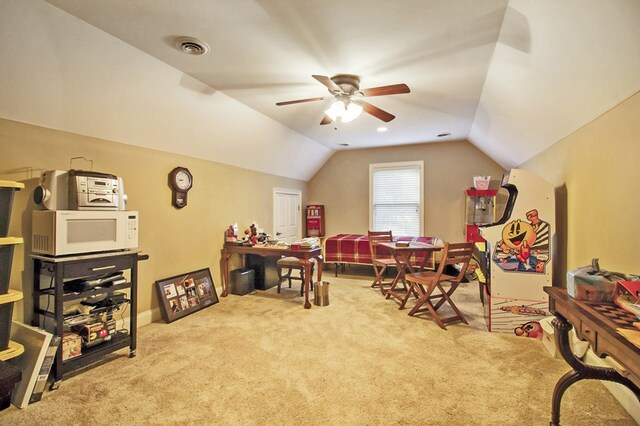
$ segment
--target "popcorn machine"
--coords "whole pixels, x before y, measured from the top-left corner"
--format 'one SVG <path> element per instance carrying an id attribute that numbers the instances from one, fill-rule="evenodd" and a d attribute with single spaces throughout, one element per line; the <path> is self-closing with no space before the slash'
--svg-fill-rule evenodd
<path id="1" fill-rule="evenodd" d="M 491 190 L 487 189 L 483 190 L 470 188 L 465 191 L 466 198 L 465 233 L 467 242 L 485 242 L 479 232 L 479 227 L 483 225 L 488 225 L 496 222 L 496 207 L 495 205 L 497 190 Z"/>

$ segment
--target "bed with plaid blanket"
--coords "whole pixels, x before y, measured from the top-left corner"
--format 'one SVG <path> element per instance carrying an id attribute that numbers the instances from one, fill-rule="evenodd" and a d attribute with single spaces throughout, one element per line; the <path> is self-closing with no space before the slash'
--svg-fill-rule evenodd
<path id="1" fill-rule="evenodd" d="M 340 234 L 335 236 L 327 238 L 324 243 L 324 261 L 328 263 L 333 263 L 340 264 L 344 263 L 372 265 L 368 236 L 359 234 Z M 398 236 L 393 238 L 396 241 L 406 241 L 421 242 L 431 244 L 442 244 L 442 240 L 435 237 Z M 379 257 L 389 257 L 390 253 L 383 247 L 377 246 L 375 254 Z M 433 252 L 429 256 L 432 258 L 427 260 L 426 267 L 430 268 L 434 268 L 434 261 Z M 422 258 L 418 257 L 416 261 L 421 262 Z"/>

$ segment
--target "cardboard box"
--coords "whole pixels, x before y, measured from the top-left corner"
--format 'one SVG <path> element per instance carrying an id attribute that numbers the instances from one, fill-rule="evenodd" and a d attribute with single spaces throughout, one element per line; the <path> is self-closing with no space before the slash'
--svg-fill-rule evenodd
<path id="1" fill-rule="evenodd" d="M 489 188 L 491 176 L 474 176 L 473 180 L 474 184 L 474 187 L 479 190 L 488 190 Z"/>
<path id="2" fill-rule="evenodd" d="M 74 333 L 64 333 L 62 341 L 62 355 L 63 361 L 74 358 L 82 354 L 81 350 L 82 346 L 82 338 L 78 334 Z"/>
<path id="3" fill-rule="evenodd" d="M 555 329 L 551 322 L 554 317 L 552 316 L 542 319 L 540 322 L 543 332 L 542 342 L 551 357 L 562 359 L 562 356 L 556 346 L 555 339 Z M 569 333 L 570 346 L 572 351 L 577 358 L 583 358 L 589 346 L 588 342 L 579 340 L 576 335 L 575 330 L 571 329 Z"/>
<path id="4" fill-rule="evenodd" d="M 99 321 L 92 323 L 79 325 L 72 328 L 80 336 L 84 347 L 91 347 L 109 340 L 115 333 L 115 321 L 112 319 L 105 321 Z"/>
<path id="5" fill-rule="evenodd" d="M 594 272 L 592 267 L 587 266 L 567 272 L 567 291 L 569 295 L 577 300 L 584 300 L 594 302 L 613 302 L 615 286 L 616 282 Z"/>

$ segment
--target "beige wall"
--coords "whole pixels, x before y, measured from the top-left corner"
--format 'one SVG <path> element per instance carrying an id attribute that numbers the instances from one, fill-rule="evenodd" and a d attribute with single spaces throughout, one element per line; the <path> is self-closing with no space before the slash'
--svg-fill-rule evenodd
<path id="1" fill-rule="evenodd" d="M 640 92 L 581 128 L 521 166 L 531 170 L 556 186 L 557 199 L 558 243 L 555 250 L 560 257 L 556 269 L 554 285 L 563 285 L 567 269 L 590 264 L 592 258 L 599 257 L 601 267 L 608 270 L 640 274 L 640 266 L 634 244 L 640 240 L 640 229 L 637 225 L 640 208 L 640 168 L 638 164 L 640 157 Z"/>
<path id="2" fill-rule="evenodd" d="M 10 287 L 25 292 L 25 311 L 30 313 L 31 263 L 27 249 L 30 245 L 30 216 L 35 206 L 32 195 L 41 171 L 47 169 L 68 169 L 70 158 L 80 156 L 93 160 L 93 170 L 112 173 L 123 177 L 129 201 L 127 209 L 140 211 L 139 249 L 151 256 L 149 260 L 140 263 L 139 286 L 139 313 L 158 307 L 153 284 L 155 280 L 206 267 L 210 267 L 219 295 L 221 287 L 219 269 L 220 253 L 225 228 L 235 222 L 245 228 L 254 220 L 269 233 L 273 229 L 273 187 L 303 190 L 303 204 L 306 196 L 306 182 L 279 177 L 207 161 L 121 144 L 11 121 L 0 119 L 0 179 L 24 182 L 25 189 L 16 193 L 12 213 L 9 236 L 23 236 L 26 243 L 15 250 Z M 180 211 L 171 206 L 171 192 L 168 186 L 168 173 L 176 166 L 188 167 L 194 176 L 194 184 L 188 195 L 188 205 Z M 14 310 L 15 318 L 29 320 L 29 314 L 23 316 L 23 306 L 19 301 Z M 247 155 L 246 164 L 249 169 L 252 162 L 261 160 Z M 74 168 L 89 168 L 81 161 L 72 163 Z"/>
<path id="3" fill-rule="evenodd" d="M 367 233 L 369 226 L 369 164 L 380 163 L 424 160 L 425 199 L 425 220 L 424 235 L 437 236 L 449 241 L 464 241 L 464 211 L 465 207 L 464 190 L 472 185 L 474 175 L 490 175 L 496 179 L 500 179 L 503 173 L 503 169 L 467 141 L 423 144 L 395 147 L 341 151 L 334 154 L 309 183 L 309 202 L 325 205 L 327 236 L 343 233 Z"/>

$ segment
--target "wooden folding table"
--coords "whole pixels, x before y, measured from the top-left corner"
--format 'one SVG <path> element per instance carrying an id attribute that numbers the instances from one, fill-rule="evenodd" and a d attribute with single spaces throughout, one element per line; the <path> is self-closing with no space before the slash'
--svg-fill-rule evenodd
<path id="1" fill-rule="evenodd" d="M 401 302 L 405 295 L 399 293 L 397 289 L 398 283 L 402 281 L 405 287 L 405 292 L 407 289 L 404 280 L 405 273 L 414 273 L 426 269 L 429 265 L 433 265 L 433 255 L 435 251 L 442 250 L 442 246 L 418 242 L 409 242 L 409 244 L 401 243 L 399 246 L 397 242 L 379 242 L 379 246 L 388 248 L 391 252 L 396 261 L 397 274 L 391 284 L 390 288 L 384 292 L 386 299 L 393 297 Z M 424 255 L 418 264 L 415 260 L 421 252 Z"/>

